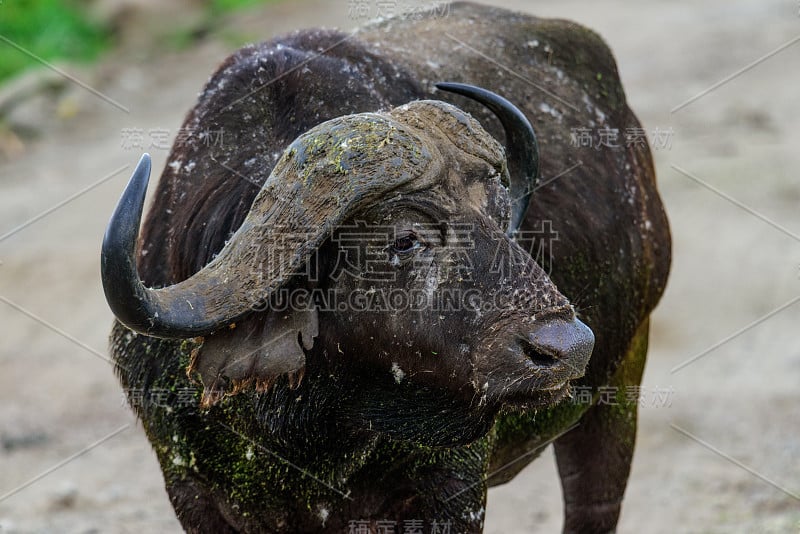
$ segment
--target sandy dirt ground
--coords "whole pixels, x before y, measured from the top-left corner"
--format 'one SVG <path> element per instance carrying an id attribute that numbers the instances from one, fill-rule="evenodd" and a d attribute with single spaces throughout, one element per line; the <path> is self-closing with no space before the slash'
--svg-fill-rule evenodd
<path id="1" fill-rule="evenodd" d="M 654 317 L 636 454 L 619 528 L 620 533 L 800 532 L 800 344 L 797 339 L 800 287 L 800 193 L 799 158 L 800 19 L 796 2 L 770 0 L 643 2 L 570 0 L 558 2 L 492 2 L 540 15 L 573 19 L 599 31 L 614 51 L 629 101 L 648 131 L 668 132 L 655 154 L 660 185 L 674 234 L 674 264 L 667 292 Z M 40 137 L 21 148 L 13 142 L 0 163 L 0 524 L 0 532 L 180 532 L 165 493 L 156 459 L 139 425 L 122 402 L 121 390 L 104 355 L 111 316 L 104 302 L 98 274 L 99 246 L 107 219 L 141 150 L 124 146 L 127 129 L 142 129 L 158 175 L 168 154 L 148 132 L 165 130 L 172 139 L 208 75 L 233 47 L 218 37 L 181 51 L 156 52 L 159 46 L 131 47 L 95 67 L 69 70 L 128 110 L 124 111 L 70 82 Z M 563 508 L 552 454 L 549 450 L 510 483 L 489 492 L 486 533 L 558 532 Z M 228 17 L 223 25 L 259 40 L 303 26 L 352 28 L 361 22 L 345 0 L 281 3 Z M 726 79 L 724 83 L 675 112 L 675 107 Z M 374 11 L 379 2 L 364 2 Z"/>

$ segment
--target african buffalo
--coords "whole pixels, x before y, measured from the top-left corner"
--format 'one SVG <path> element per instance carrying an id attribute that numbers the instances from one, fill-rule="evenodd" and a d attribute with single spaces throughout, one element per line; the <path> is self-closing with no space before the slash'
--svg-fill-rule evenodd
<path id="1" fill-rule="evenodd" d="M 626 103 L 611 52 L 597 35 L 579 25 L 460 2 L 419 15 L 381 20 L 352 34 L 311 29 L 239 50 L 212 75 L 174 145 L 138 237 L 151 163 L 143 156 L 114 214 L 103 244 L 102 273 L 107 299 L 116 317 L 110 347 L 120 379 L 158 457 L 169 497 L 183 527 L 189 532 L 481 532 L 487 487 L 510 480 L 548 444 L 554 443 L 565 499 L 565 532 L 608 532 L 616 526 L 634 447 L 638 401 L 630 393 L 640 383 L 647 347 L 649 314 L 664 291 L 670 260 L 670 238 L 647 142 L 621 142 L 588 149 L 573 142 L 574 129 L 642 130 Z M 590 394 L 570 398 L 574 386 Z"/>

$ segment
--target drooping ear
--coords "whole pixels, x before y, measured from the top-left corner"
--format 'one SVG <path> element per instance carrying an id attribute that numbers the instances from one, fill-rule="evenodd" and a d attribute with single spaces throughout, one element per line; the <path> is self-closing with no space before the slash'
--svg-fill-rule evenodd
<path id="1" fill-rule="evenodd" d="M 304 310 L 269 311 L 251 315 L 241 322 L 203 338 L 202 345 L 194 350 L 187 373 L 192 378 L 198 378 L 203 387 L 201 407 L 209 407 L 226 395 L 234 395 L 252 386 L 259 392 L 266 392 L 280 376 L 287 375 L 290 387 L 294 388 L 300 385 L 304 376 L 306 360 L 304 350 L 311 350 L 319 331 L 317 308 L 309 308 Z"/>

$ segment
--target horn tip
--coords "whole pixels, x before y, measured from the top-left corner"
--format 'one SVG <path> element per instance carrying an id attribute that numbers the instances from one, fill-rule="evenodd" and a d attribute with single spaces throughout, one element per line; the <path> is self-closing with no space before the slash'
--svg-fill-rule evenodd
<path id="1" fill-rule="evenodd" d="M 149 177 L 150 170 L 152 163 L 152 159 L 149 153 L 144 152 L 140 158 L 139 162 L 137 164 L 137 169 L 145 170 Z"/>

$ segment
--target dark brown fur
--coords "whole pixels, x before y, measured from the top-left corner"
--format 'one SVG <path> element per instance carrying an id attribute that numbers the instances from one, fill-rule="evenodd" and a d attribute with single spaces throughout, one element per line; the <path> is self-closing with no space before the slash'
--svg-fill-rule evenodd
<path id="1" fill-rule="evenodd" d="M 143 229 L 139 270 L 147 285 L 164 286 L 183 280 L 207 264 L 239 226 L 282 151 L 301 133 L 324 121 L 343 115 L 389 109 L 417 99 L 445 99 L 472 114 L 500 142 L 503 133 L 492 114 L 471 101 L 432 90 L 434 81 L 461 81 L 484 87 L 508 98 L 528 116 L 539 138 L 543 185 L 535 191 L 523 230 L 534 230 L 550 220 L 559 240 L 541 241 L 552 280 L 575 304 L 597 339 L 582 385 L 638 385 L 644 361 L 648 316 L 663 292 L 670 263 L 669 229 L 655 185 L 653 164 L 647 145 L 610 150 L 578 149 L 570 145 L 571 128 L 603 126 L 624 130 L 641 126 L 626 104 L 611 53 L 599 37 L 578 25 L 462 3 L 450 6 L 446 17 L 431 15 L 420 20 L 395 19 L 362 29 L 354 38 L 335 31 L 305 31 L 242 49 L 226 60 L 212 78 L 182 127 L 194 134 L 174 147 Z M 281 378 L 267 395 L 247 391 L 203 412 L 195 406 L 168 411 L 157 405 L 136 406 L 164 470 L 167 489 L 182 525 L 189 531 L 346 531 L 349 520 L 409 520 L 452 520 L 454 532 L 481 530 L 486 474 L 554 438 L 566 503 L 566 532 L 608 532 L 616 525 L 634 446 L 636 405 L 568 407 L 569 401 L 546 409 L 508 412 L 472 407 L 447 380 L 447 372 L 397 387 L 384 372 L 389 360 L 375 363 L 370 347 L 389 347 L 393 341 L 369 338 L 382 324 L 344 317 L 320 324 L 320 343 L 307 356 L 306 377 L 298 390 Z M 131 334 L 117 324 L 111 345 L 124 387 L 138 389 L 189 387 L 184 371 L 191 347 Z M 350 499 L 327 491 L 267 453 L 247 476 L 237 471 L 250 438 L 266 450 L 322 476 L 333 486 L 347 477 Z M 424 324 L 411 334 L 418 344 L 430 338 L 429 345 L 470 336 L 470 326 L 453 324 L 448 340 L 435 340 Z M 352 331 L 349 361 L 337 356 L 336 340 L 344 327 Z M 508 480 L 528 462 L 519 462 L 492 477 L 490 484 Z M 175 467 L 176 453 L 192 456 L 193 468 Z M 319 255 L 323 263 L 336 254 L 330 241 Z M 203 140 L 202 132 L 223 132 L 221 142 Z M 491 62 L 458 41 L 493 57 Z M 580 161 L 581 165 L 563 176 L 558 175 Z M 576 423 L 578 427 L 560 438 L 560 433 Z M 320 506 L 329 512 L 322 523 Z"/>

